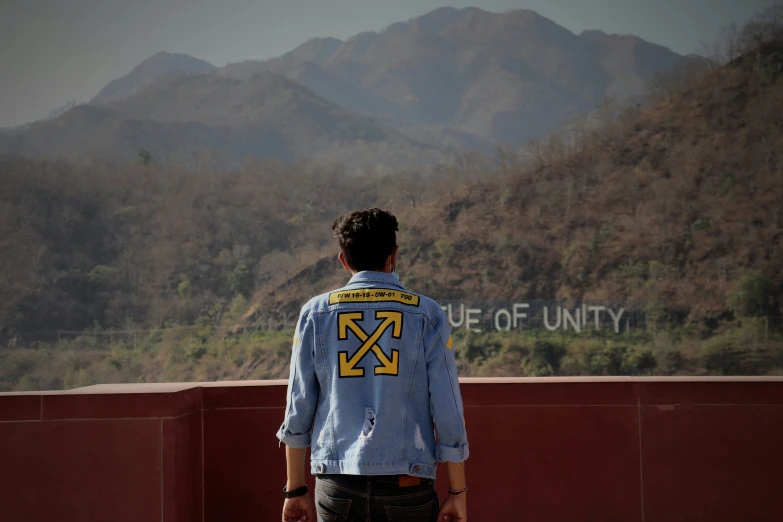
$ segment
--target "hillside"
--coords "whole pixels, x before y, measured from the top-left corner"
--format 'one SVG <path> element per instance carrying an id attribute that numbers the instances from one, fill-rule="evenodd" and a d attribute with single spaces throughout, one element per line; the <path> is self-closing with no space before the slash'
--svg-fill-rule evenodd
<path id="1" fill-rule="evenodd" d="M 610 113 L 600 125 L 555 135 L 528 151 L 528 158 L 509 168 L 506 177 L 483 180 L 455 191 L 451 197 L 399 213 L 402 223 L 400 274 L 408 287 L 444 299 L 575 299 L 636 301 L 680 319 L 713 320 L 739 312 L 730 296 L 753 274 L 758 274 L 756 314 L 780 316 L 783 295 L 783 185 L 780 174 L 783 160 L 783 42 L 778 39 L 725 66 L 691 80 L 679 79 L 678 89 L 662 91 L 650 108 L 630 108 L 614 119 Z M 339 286 L 346 278 L 332 258 L 333 252 L 259 296 L 259 305 L 245 319 L 251 325 L 276 309 L 292 315 L 311 294 Z"/>
<path id="2" fill-rule="evenodd" d="M 440 300 L 571 299 L 637 301 L 645 306 L 645 328 L 615 336 L 590 330 L 474 333 L 455 328 L 454 348 L 461 375 L 769 375 L 783 372 L 783 227 L 783 182 L 783 40 L 779 37 L 713 70 L 660 80 L 653 100 L 621 111 L 609 103 L 599 108 L 593 119 L 533 143 L 521 154 L 500 148 L 492 159 L 465 153 L 429 172 L 407 169 L 388 174 L 369 170 L 361 177 L 337 165 L 250 161 L 235 171 L 153 164 L 119 165 L 0 157 L 0 386 L 2 390 L 70 387 L 98 382 L 146 382 L 285 377 L 293 325 L 300 306 L 313 295 L 344 284 L 347 274 L 339 268 L 329 226 L 335 216 L 349 209 L 373 206 L 392 209 L 401 220 L 399 271 L 406 286 Z M 94 107 L 78 107 L 64 116 L 106 121 L 110 130 L 114 112 Z"/>
<path id="3" fill-rule="evenodd" d="M 476 142 L 522 144 L 527 138 L 547 132 L 574 116 L 587 113 L 608 96 L 627 98 L 645 94 L 647 81 L 657 73 L 683 65 L 686 59 L 665 48 L 632 36 L 606 35 L 596 30 L 576 35 L 532 11 L 518 10 L 501 14 L 490 13 L 476 8 L 440 8 L 421 17 L 393 24 L 381 32 L 365 32 L 342 41 L 332 38 L 313 39 L 282 57 L 266 61 L 231 64 L 221 69 L 223 74 L 242 78 L 266 70 L 287 76 L 307 86 L 323 97 L 356 110 L 378 115 L 399 128 L 421 126 L 431 133 L 444 129 L 470 134 Z"/>
<path id="4" fill-rule="evenodd" d="M 233 172 L 214 171 L 206 163 L 196 172 L 163 163 L 118 167 L 96 161 L 86 166 L 71 163 L 6 159 L 0 167 L 0 246 L 7 254 L 0 258 L 0 330 L 83 329 L 95 321 L 107 328 L 133 324 L 190 323 L 212 306 L 226 306 L 239 294 L 252 301 L 253 309 L 242 325 L 257 325 L 269 319 L 287 321 L 311 295 L 339 285 L 346 277 L 334 262 L 335 248 L 328 229 L 333 218 L 347 209 L 377 205 L 395 211 L 402 221 L 400 272 L 406 285 L 438 298 L 634 300 L 665 308 L 681 318 L 717 318 L 733 312 L 728 296 L 750 269 L 762 274 L 764 315 L 780 315 L 783 188 L 780 181 L 783 104 L 780 43 L 772 43 L 704 76 L 674 80 L 651 103 L 619 112 L 610 106 L 598 110 L 596 122 L 569 129 L 531 146 L 522 156 L 503 148 L 493 159 L 461 154 L 453 164 L 424 171 L 371 172 L 360 178 L 334 164 L 309 165 L 254 161 Z M 65 113 L 63 128 L 47 127 L 46 140 L 67 145 L 80 126 L 110 130 L 125 121 L 108 109 L 86 106 Z M 268 116 L 263 101 L 243 108 L 243 80 L 234 81 L 237 109 L 204 109 L 203 119 L 217 128 L 198 123 L 152 123 L 202 129 L 241 127 L 246 114 Z M 117 109 L 141 114 L 167 110 L 166 119 L 178 119 L 182 104 L 142 104 L 157 97 L 144 96 Z M 201 88 L 181 98 L 191 105 L 208 99 L 213 78 L 194 77 L 172 80 Z M 325 104 L 302 89 L 280 95 Z M 271 77 L 253 79 L 285 85 L 287 80 Z"/>
<path id="5" fill-rule="evenodd" d="M 245 157 L 289 158 L 291 154 L 284 139 L 274 130 L 256 129 L 252 132 L 239 133 L 227 127 L 210 127 L 197 121 L 163 122 L 125 117 L 111 109 L 92 105 L 82 105 L 72 109 L 55 119 L 31 124 L 22 131 L 0 132 L 0 154 L 11 154 L 33 157 L 68 159 L 82 163 L 111 162 L 127 163 L 137 160 L 139 150 L 144 149 L 151 153 L 154 160 L 166 164 L 184 164 L 195 166 L 193 160 L 210 163 L 213 168 L 228 166 L 228 161 L 237 162 Z"/>
<path id="6" fill-rule="evenodd" d="M 377 163 L 395 165 L 434 162 L 444 158 L 440 150 L 384 128 L 370 120 L 322 99 L 304 87 L 280 76 L 263 73 L 244 80 L 210 75 L 176 75 L 163 78 L 121 101 L 99 106 L 93 104 L 74 108 L 56 119 L 39 122 L 20 130 L 0 133 L 0 152 L 27 156 L 58 157 L 87 161 L 99 158 L 123 161 L 134 160 L 139 149 L 149 150 L 155 159 L 166 164 L 173 162 L 193 165 L 194 156 L 204 159 L 214 167 L 237 167 L 246 158 L 275 158 L 285 160 L 319 158 L 322 153 L 356 167 Z"/>
<path id="7" fill-rule="evenodd" d="M 157 80 L 172 74 L 205 74 L 214 72 L 217 68 L 208 62 L 183 54 L 160 52 L 145 60 L 137 66 L 128 74 L 109 83 L 101 89 L 91 102 L 98 105 L 105 104 L 124 99 L 137 93 Z"/>

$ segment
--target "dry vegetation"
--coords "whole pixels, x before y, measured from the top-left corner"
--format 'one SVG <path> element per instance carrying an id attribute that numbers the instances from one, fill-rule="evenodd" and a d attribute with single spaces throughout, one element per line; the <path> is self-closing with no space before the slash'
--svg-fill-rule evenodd
<path id="1" fill-rule="evenodd" d="M 286 372 L 290 321 L 305 299 L 342 283 L 328 231 L 332 218 L 348 209 L 374 205 L 392 209 L 402 222 L 400 271 L 408 288 L 442 299 L 627 299 L 647 303 L 649 331 L 621 337 L 545 335 L 460 335 L 456 348 L 464 375 L 683 374 L 780 373 L 783 363 L 779 323 L 763 318 L 780 316 L 783 282 L 783 42 L 775 8 L 735 34 L 726 52 L 679 76 L 659 79 L 650 102 L 625 109 L 608 100 L 591 116 L 520 151 L 499 147 L 491 159 L 477 154 L 459 154 L 451 164 L 425 170 L 353 175 L 337 164 L 247 163 L 242 169 L 224 172 L 157 166 L 143 155 L 139 164 L 122 167 L 6 158 L 0 167 L 0 347 L 0 388 L 68 387 L 96 382 L 282 377 Z M 164 329 L 98 342 L 108 331 Z M 56 340 L 49 331 L 85 331 Z"/>

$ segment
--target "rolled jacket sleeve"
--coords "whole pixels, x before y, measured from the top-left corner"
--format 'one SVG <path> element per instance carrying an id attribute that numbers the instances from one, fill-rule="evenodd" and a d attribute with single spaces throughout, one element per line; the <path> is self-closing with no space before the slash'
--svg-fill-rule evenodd
<path id="1" fill-rule="evenodd" d="M 277 438 L 286 445 L 295 448 L 304 448 L 311 445 L 312 427 L 319 396 L 319 386 L 316 375 L 314 363 L 315 349 L 315 338 L 313 320 L 305 306 L 300 314 L 293 342 L 291 363 L 287 391 L 286 411 L 284 421 L 277 433 Z"/>
<path id="2" fill-rule="evenodd" d="M 427 367 L 431 410 L 437 434 L 436 457 L 438 461 L 459 463 L 467 459 L 469 455 L 469 449 L 465 424 L 463 404 L 460 392 L 456 363 L 453 351 L 450 329 L 446 318 L 443 314 L 425 339 L 425 352 Z"/>

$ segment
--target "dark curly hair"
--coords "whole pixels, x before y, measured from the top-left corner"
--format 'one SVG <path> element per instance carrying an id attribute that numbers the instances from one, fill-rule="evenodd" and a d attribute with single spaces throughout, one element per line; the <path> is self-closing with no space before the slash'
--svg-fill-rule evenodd
<path id="1" fill-rule="evenodd" d="M 396 233 L 399 229 L 396 217 L 387 211 L 376 208 L 369 208 L 350 212 L 335 219 L 331 228 L 334 236 L 338 241 L 347 263 L 353 270 L 358 271 L 370 270 L 381 271 L 384 267 L 385 262 L 396 246 Z"/>

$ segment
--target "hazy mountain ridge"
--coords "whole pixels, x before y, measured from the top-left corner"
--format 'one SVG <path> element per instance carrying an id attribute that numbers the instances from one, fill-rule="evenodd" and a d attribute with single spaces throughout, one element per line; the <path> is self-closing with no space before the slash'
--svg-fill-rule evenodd
<path id="1" fill-rule="evenodd" d="M 577 35 L 532 11 L 522 9 L 496 15 L 476 8 L 442 8 L 406 22 L 398 22 L 379 32 L 360 33 L 342 42 L 335 39 L 313 39 L 279 59 L 244 63 L 241 68 L 232 65 L 222 69 L 227 75 L 246 74 L 250 71 L 271 70 L 303 82 L 326 98 L 360 111 L 388 115 L 406 120 L 407 124 L 434 125 L 461 131 L 492 142 L 509 142 L 517 146 L 531 136 L 550 130 L 570 117 L 590 111 L 606 96 L 633 97 L 646 93 L 646 83 L 655 73 L 681 65 L 685 58 L 665 48 L 631 36 L 607 35 L 598 31 L 590 31 Z M 331 86 L 336 79 L 373 96 L 340 98 Z M 317 66 L 318 74 L 303 79 L 301 61 L 309 61 Z"/>
<path id="2" fill-rule="evenodd" d="M 109 108 L 90 105 L 83 105 L 70 110 L 55 120 L 34 123 L 21 131 L 0 133 L 0 153 L 13 154 L 30 157 L 61 158 L 82 162 L 109 161 L 129 162 L 137 159 L 137 152 L 142 149 L 149 151 L 153 159 L 162 163 L 180 163 L 192 165 L 194 156 L 211 157 L 210 161 L 218 160 L 215 154 L 220 154 L 220 164 L 212 167 L 228 166 L 226 161 L 247 156 L 292 159 L 292 153 L 284 139 L 273 129 L 254 129 L 250 132 L 237 132 L 225 126 L 210 127 L 194 120 L 176 122 L 126 117 Z"/>
<path id="3" fill-rule="evenodd" d="M 96 104 L 105 104 L 124 99 L 138 92 L 161 78 L 173 73 L 196 74 L 212 73 L 218 70 L 215 66 L 206 61 L 184 54 L 161 52 L 145 60 L 126 75 L 111 82 L 104 86 L 90 102 Z"/>
<path id="4" fill-rule="evenodd" d="M 182 54 L 158 53 L 107 86 L 90 103 L 113 111 L 112 121 L 90 129 L 85 120 L 66 114 L 48 123 L 41 122 L 0 135 L 0 153 L 87 158 L 93 153 L 125 160 L 136 153 L 127 146 L 156 150 L 156 157 L 192 156 L 207 146 L 228 165 L 238 165 L 245 157 L 312 158 L 322 153 L 356 167 L 419 165 L 440 161 L 461 150 L 474 149 L 488 153 L 498 142 L 518 147 L 532 137 L 546 133 L 574 116 L 587 114 L 607 96 L 630 98 L 646 92 L 646 81 L 656 72 L 682 64 L 686 58 L 638 38 L 588 31 L 579 36 L 528 9 L 498 14 L 475 8 L 440 8 L 417 18 L 393 24 L 380 32 L 362 32 L 344 41 L 333 38 L 314 38 L 281 57 L 263 61 L 245 61 L 217 68 L 207 62 Z M 71 121 L 80 122 L 66 133 L 56 132 Z M 146 135 L 133 136 L 133 129 L 144 128 Z"/>
<path id="5" fill-rule="evenodd" d="M 286 78 L 266 72 L 244 80 L 208 74 L 169 74 L 123 100 L 104 105 L 85 105 L 71 110 L 54 120 L 38 122 L 20 131 L 0 133 L 0 152 L 29 156 L 60 157 L 87 161 L 92 157 L 125 161 L 134 159 L 139 148 L 149 150 L 156 160 L 190 163 L 193 155 L 206 155 L 226 167 L 239 165 L 246 157 L 292 160 L 296 158 L 315 158 L 325 152 L 354 166 L 379 162 L 391 165 L 413 164 L 410 154 L 434 163 L 445 157 L 439 149 L 380 126 L 367 118 L 322 99 L 305 87 Z"/>
<path id="6" fill-rule="evenodd" d="M 219 69 L 219 74 L 244 80 L 265 71 L 283 75 L 310 88 L 325 99 L 354 110 L 383 118 L 384 122 L 400 130 L 423 134 L 425 129 L 437 135 L 440 129 L 463 133 L 472 144 L 506 142 L 519 145 L 530 137 L 552 129 L 570 117 L 588 112 L 605 96 L 634 97 L 646 93 L 646 83 L 655 73 L 681 65 L 685 58 L 663 47 L 629 35 L 609 35 L 600 31 L 585 31 L 579 36 L 528 9 L 499 14 L 490 13 L 477 8 L 439 8 L 418 18 L 392 24 L 383 31 L 360 33 L 344 41 L 334 38 L 314 38 L 280 57 L 262 61 L 247 61 L 229 64 Z"/>

